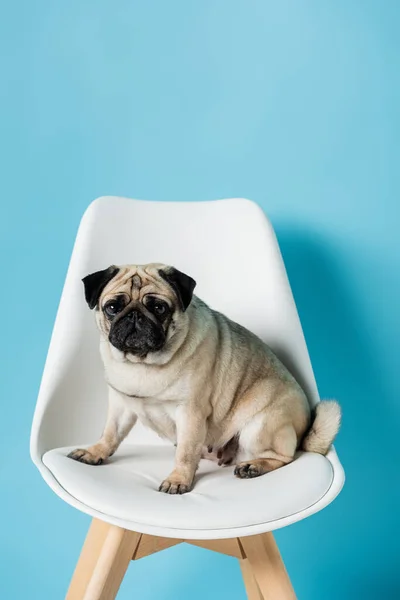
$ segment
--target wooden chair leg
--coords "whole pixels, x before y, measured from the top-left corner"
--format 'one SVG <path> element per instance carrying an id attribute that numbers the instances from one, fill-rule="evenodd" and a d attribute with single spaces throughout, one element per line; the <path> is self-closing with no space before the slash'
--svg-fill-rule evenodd
<path id="1" fill-rule="evenodd" d="M 94 520 L 86 540 L 67 595 L 66 600 L 114 600 L 129 564 L 140 541 L 141 534 Z"/>
<path id="2" fill-rule="evenodd" d="M 102 547 L 110 526 L 109 524 L 97 519 L 93 519 L 87 535 L 66 596 L 66 600 L 82 600 L 98 559 Z"/>
<path id="3" fill-rule="evenodd" d="M 264 600 L 296 600 L 295 594 L 280 554 L 272 533 L 267 533 L 261 535 L 244 537 L 239 540 L 261 593 Z M 249 599 L 254 600 L 249 595 Z M 257 595 L 253 597 L 257 600 Z"/>
<path id="4" fill-rule="evenodd" d="M 116 596 L 130 561 L 140 558 L 184 541 L 239 558 L 248 597 L 248 600 L 297 600 L 272 533 L 227 540 L 198 541 L 194 540 L 177 540 L 147 536 L 93 519 L 87 536 L 65 600 L 114 600 Z"/>
<path id="5" fill-rule="evenodd" d="M 84 596 L 84 600 L 114 600 L 133 555 L 140 540 L 141 534 L 120 528 L 116 526 L 112 525 L 109 529 L 91 578 Z"/>
<path id="6" fill-rule="evenodd" d="M 260 590 L 256 581 L 254 577 L 253 571 L 248 559 L 243 559 L 239 561 L 246 590 L 248 600 L 263 600 Z"/>

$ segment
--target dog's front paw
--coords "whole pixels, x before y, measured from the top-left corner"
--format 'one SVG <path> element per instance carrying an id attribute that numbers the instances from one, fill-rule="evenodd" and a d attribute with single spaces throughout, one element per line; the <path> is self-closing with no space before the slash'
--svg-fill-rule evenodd
<path id="1" fill-rule="evenodd" d="M 98 453 L 92 452 L 88 449 L 76 449 L 68 454 L 68 458 L 90 465 L 98 466 L 102 464 L 104 460 L 103 456 L 100 456 Z"/>
<path id="2" fill-rule="evenodd" d="M 182 484 L 173 483 L 171 482 L 167 479 L 162 482 L 159 488 L 159 491 L 169 494 L 177 494 L 181 495 L 185 493 L 190 492 L 191 488 L 191 487 L 186 484 L 182 483 Z"/>
<path id="3" fill-rule="evenodd" d="M 172 473 L 169 477 L 163 481 L 159 487 L 159 491 L 169 494 L 177 494 L 181 495 L 190 492 L 192 488 L 192 482 L 187 480 L 187 479 L 177 473 Z"/>

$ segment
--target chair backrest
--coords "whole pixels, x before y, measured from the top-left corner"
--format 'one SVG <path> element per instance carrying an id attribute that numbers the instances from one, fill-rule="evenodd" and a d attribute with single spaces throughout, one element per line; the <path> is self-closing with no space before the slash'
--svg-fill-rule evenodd
<path id="1" fill-rule="evenodd" d="M 104 427 L 107 394 L 98 349 L 98 334 L 94 319 L 85 302 L 81 280 L 87 274 L 114 264 L 161 262 L 173 265 L 195 278 L 197 282 L 196 294 L 213 307 L 253 331 L 269 344 L 302 384 L 312 405 L 318 401 L 318 393 L 299 319 L 273 228 L 259 207 L 249 200 L 235 199 L 189 203 L 140 201 L 114 197 L 103 197 L 92 203 L 82 218 L 61 299 L 44 372 L 32 429 L 31 450 L 33 459 L 38 462 L 44 452 L 52 448 L 94 442 Z M 150 432 L 135 427 L 132 436 L 142 443 L 154 443 L 157 438 Z"/>

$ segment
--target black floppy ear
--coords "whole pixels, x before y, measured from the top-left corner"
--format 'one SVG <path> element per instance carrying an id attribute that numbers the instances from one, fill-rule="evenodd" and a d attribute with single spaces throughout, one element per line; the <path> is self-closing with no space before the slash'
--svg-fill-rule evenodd
<path id="1" fill-rule="evenodd" d="M 84 286 L 86 303 L 87 302 L 91 310 L 97 305 L 100 296 L 103 290 L 109 281 L 111 281 L 119 271 L 118 267 L 113 265 L 108 268 L 88 275 L 82 279 Z"/>
<path id="2" fill-rule="evenodd" d="M 187 309 L 191 301 L 196 282 L 193 278 L 172 267 L 168 271 L 160 270 L 159 272 L 160 276 L 170 284 L 176 294 L 183 312 Z"/>

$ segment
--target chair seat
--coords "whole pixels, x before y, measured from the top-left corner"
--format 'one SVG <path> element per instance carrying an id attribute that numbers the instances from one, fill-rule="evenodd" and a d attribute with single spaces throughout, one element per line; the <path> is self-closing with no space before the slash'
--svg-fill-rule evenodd
<path id="1" fill-rule="evenodd" d="M 169 495 L 158 492 L 159 483 L 173 470 L 174 450 L 173 446 L 123 444 L 114 457 L 101 466 L 89 466 L 67 458 L 67 453 L 74 448 L 58 448 L 47 452 L 43 457 L 43 462 L 63 489 L 71 496 L 88 508 L 87 512 L 95 511 L 104 515 L 104 520 L 123 521 L 131 529 L 145 533 L 156 528 L 181 532 L 185 530 L 203 532 L 207 530 L 229 530 L 263 524 L 263 530 L 279 527 L 279 520 L 291 517 L 292 522 L 302 518 L 302 513 L 320 501 L 330 488 L 334 478 L 334 470 L 331 463 L 326 457 L 312 453 L 301 453 L 293 463 L 261 477 L 248 480 L 240 480 L 234 476 L 232 467 L 220 467 L 208 460 L 201 460 L 193 492 L 180 496 Z"/>

